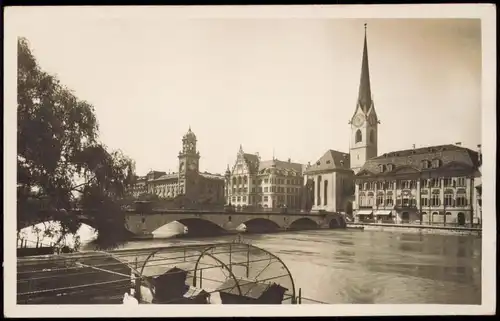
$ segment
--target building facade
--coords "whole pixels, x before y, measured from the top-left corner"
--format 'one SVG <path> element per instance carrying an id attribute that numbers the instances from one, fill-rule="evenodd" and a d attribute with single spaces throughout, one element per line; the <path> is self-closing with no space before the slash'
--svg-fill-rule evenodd
<path id="1" fill-rule="evenodd" d="M 457 145 L 432 146 L 423 148 L 395 151 L 378 156 L 378 119 L 372 97 L 369 70 L 366 30 L 365 24 L 365 32 L 360 83 L 357 103 L 354 114 L 351 120 L 350 165 L 355 174 L 354 212 L 356 221 L 368 222 L 405 223 L 464 225 L 476 224 L 479 222 L 478 209 L 480 194 L 480 153 Z"/>
<path id="2" fill-rule="evenodd" d="M 179 163 L 177 172 L 169 173 L 158 171 L 150 171 L 146 176 L 138 177 L 135 184 L 132 189 L 132 193 L 136 198 L 143 194 L 152 194 L 156 195 L 161 199 L 173 199 L 181 197 L 189 203 L 201 205 L 206 204 L 224 204 L 224 176 L 205 172 L 199 172 L 199 165 L 200 155 L 197 149 L 197 139 L 195 134 L 189 129 L 182 139 L 182 148 L 178 155 Z"/>
<path id="3" fill-rule="evenodd" d="M 305 183 L 308 187 L 312 196 L 312 200 L 308 204 L 312 211 L 316 211 L 341 212 L 345 213 L 350 212 L 352 197 L 354 192 L 353 183 L 354 172 L 350 169 L 350 158 L 348 154 L 332 150 L 328 150 L 316 163 L 307 167 L 305 174 Z"/>
<path id="4" fill-rule="evenodd" d="M 479 168 L 480 164 L 480 157 L 478 152 L 456 145 L 443 145 L 414 149 L 397 151 L 385 154 L 368 160 L 355 177 L 355 220 L 363 222 L 413 223 L 431 225 L 453 225 L 460 226 L 478 224 L 479 218 L 475 210 L 477 201 L 476 181 L 480 176 Z"/>
<path id="5" fill-rule="evenodd" d="M 303 177 L 304 165 L 287 161 L 282 161 L 275 159 L 262 162 L 258 154 L 249 154 L 244 152 L 242 146 L 240 146 L 233 169 L 228 168 L 225 175 L 226 181 L 226 188 L 227 204 L 233 205 L 237 208 L 244 208 L 248 207 L 269 209 L 280 208 L 299 209 L 301 206 L 301 198 L 303 187 Z"/>

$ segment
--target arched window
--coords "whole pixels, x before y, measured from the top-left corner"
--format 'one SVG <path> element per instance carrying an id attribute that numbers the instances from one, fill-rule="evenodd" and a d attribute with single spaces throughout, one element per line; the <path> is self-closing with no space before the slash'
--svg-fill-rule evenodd
<path id="1" fill-rule="evenodd" d="M 320 195 L 321 187 L 321 183 L 322 177 L 320 176 L 318 176 L 317 185 L 317 189 L 316 193 L 317 197 L 317 205 L 321 205 L 321 193 Z"/>
<path id="2" fill-rule="evenodd" d="M 242 177 L 238 177 L 238 184 L 241 184 L 242 182 Z"/>
<path id="3" fill-rule="evenodd" d="M 247 184 L 247 178 L 246 175 L 243 179 L 244 184 Z"/>
<path id="4" fill-rule="evenodd" d="M 232 181 L 235 186 L 237 184 L 237 180 L 236 177 L 233 177 Z"/>
<path id="5" fill-rule="evenodd" d="M 369 139 L 370 143 L 374 143 L 375 139 L 375 137 L 374 130 L 371 130 L 370 132 Z"/>
<path id="6" fill-rule="evenodd" d="M 361 142 L 362 140 L 362 134 L 360 130 L 359 129 L 356 131 L 355 138 L 355 143 Z"/>
<path id="7" fill-rule="evenodd" d="M 328 180 L 325 180 L 324 183 L 324 205 L 327 205 L 328 193 Z"/>

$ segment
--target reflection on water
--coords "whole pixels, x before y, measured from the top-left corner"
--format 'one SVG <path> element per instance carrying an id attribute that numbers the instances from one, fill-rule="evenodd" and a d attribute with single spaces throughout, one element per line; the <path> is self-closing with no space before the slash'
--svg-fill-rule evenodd
<path id="1" fill-rule="evenodd" d="M 267 250 L 280 257 L 292 272 L 297 289 L 301 287 L 303 296 L 330 303 L 363 303 L 392 304 L 396 303 L 413 304 L 481 304 L 481 238 L 476 236 L 406 234 L 398 232 L 325 230 L 245 236 L 244 240 Z M 140 248 L 173 244 L 210 242 L 235 239 L 231 235 L 217 238 L 191 239 L 162 239 L 147 241 L 133 241 L 125 245 L 126 248 Z"/>

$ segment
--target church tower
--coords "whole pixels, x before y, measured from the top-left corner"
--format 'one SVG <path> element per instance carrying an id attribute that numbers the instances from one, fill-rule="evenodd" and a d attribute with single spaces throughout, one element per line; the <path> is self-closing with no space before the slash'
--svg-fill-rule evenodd
<path id="1" fill-rule="evenodd" d="M 375 111 L 374 103 L 372 99 L 370 82 L 367 43 L 366 30 L 366 23 L 365 26 L 365 33 L 360 82 L 358 98 L 354 114 L 349 123 L 351 126 L 350 159 L 351 168 L 356 174 L 360 170 L 367 160 L 377 156 L 378 132 L 378 128 L 379 121 Z"/>

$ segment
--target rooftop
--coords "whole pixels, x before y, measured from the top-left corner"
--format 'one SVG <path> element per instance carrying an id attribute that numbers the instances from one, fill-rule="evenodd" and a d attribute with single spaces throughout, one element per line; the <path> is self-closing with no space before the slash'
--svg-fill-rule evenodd
<path id="1" fill-rule="evenodd" d="M 330 149 L 326 151 L 324 155 L 315 163 L 310 166 L 306 171 L 306 173 L 312 173 L 322 171 L 334 170 L 339 169 L 350 170 L 350 154 Z"/>
<path id="2" fill-rule="evenodd" d="M 410 149 L 395 151 L 383 154 L 367 161 L 357 175 L 363 175 L 363 173 L 380 174 L 384 169 L 382 165 L 387 165 L 392 164 L 394 168 L 389 172 L 394 172 L 402 168 L 407 168 L 414 171 L 436 170 L 436 168 L 432 168 L 431 164 L 434 160 L 439 162 L 438 168 L 449 167 L 451 166 L 472 169 L 476 169 L 480 166 L 479 157 L 479 153 L 470 149 L 451 144 L 441 145 Z"/>

